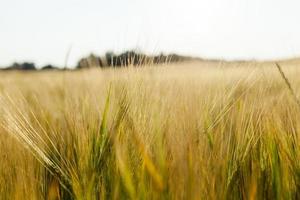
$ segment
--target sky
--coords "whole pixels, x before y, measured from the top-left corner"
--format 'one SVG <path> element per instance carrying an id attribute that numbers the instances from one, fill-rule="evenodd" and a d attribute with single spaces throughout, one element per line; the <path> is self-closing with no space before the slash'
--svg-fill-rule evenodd
<path id="1" fill-rule="evenodd" d="M 67 52 L 71 52 L 67 63 L 74 66 L 81 57 L 86 56 L 92 52 L 99 55 L 103 54 L 107 51 L 121 52 L 126 49 L 137 49 L 147 53 L 171 52 L 208 58 L 233 60 L 238 59 L 274 59 L 300 56 L 300 0 L 294 0 L 104 0 L 0 0 L 0 66 L 5 66 L 15 62 L 31 61 L 41 66 L 50 63 L 60 66 L 64 65 Z"/>

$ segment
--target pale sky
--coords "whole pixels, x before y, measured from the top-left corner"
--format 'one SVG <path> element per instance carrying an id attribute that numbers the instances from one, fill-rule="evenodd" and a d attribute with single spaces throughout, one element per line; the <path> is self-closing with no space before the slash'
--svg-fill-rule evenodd
<path id="1" fill-rule="evenodd" d="M 173 52 L 209 58 L 242 59 L 270 59 L 300 56 L 300 0 L 294 0 L 106 0 L 0 0 L 0 65 L 7 65 L 15 61 L 32 61 L 40 65 L 51 63 L 58 65 L 63 65 L 67 51 L 72 46 L 69 62 L 70 65 L 75 65 L 79 58 L 93 52 L 97 54 L 103 54 L 108 50 L 119 52 L 125 49 L 132 49 L 137 48 L 148 53 Z"/>

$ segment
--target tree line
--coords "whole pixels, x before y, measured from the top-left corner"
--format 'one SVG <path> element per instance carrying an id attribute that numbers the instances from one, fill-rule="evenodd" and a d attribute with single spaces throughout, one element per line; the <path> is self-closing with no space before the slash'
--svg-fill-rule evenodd
<path id="1" fill-rule="evenodd" d="M 180 62 L 192 59 L 191 57 L 183 56 L 175 54 L 170 54 L 166 55 L 162 53 L 158 55 L 148 55 L 134 51 L 125 51 L 125 52 L 118 54 L 112 52 L 108 52 L 103 56 L 99 56 L 92 54 L 79 60 L 75 68 L 76 69 L 84 69 L 98 67 L 104 68 L 107 67 L 119 67 L 138 66 L 153 65 L 158 64 L 171 63 Z M 6 70 L 39 70 L 34 63 L 30 62 L 18 63 L 16 62 L 9 66 L 1 69 Z M 39 68 L 42 70 L 65 70 L 71 68 L 63 67 L 58 67 L 50 64 Z"/>

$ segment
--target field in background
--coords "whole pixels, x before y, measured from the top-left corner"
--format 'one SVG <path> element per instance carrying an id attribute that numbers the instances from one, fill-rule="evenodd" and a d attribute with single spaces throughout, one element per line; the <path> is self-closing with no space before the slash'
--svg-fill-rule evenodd
<path id="1" fill-rule="evenodd" d="M 111 69 L 99 69 L 58 72 L 0 72 L 0 199 L 300 199 L 300 139 L 300 109 L 285 84 L 274 64 L 197 62 L 183 64 L 155 67 Z M 300 69 L 294 64 L 283 64 L 282 68 L 295 90 L 296 95 L 300 93 Z"/>

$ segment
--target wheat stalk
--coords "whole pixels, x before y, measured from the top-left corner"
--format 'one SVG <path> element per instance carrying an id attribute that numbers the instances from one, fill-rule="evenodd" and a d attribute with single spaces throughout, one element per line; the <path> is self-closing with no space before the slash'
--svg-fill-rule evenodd
<path id="1" fill-rule="evenodd" d="M 300 102 L 296 95 L 296 94 L 290 82 L 283 71 L 281 67 L 277 62 L 276 65 L 276 66 L 281 76 L 285 82 L 285 83 L 287 86 L 290 92 L 298 106 L 300 109 Z"/>

